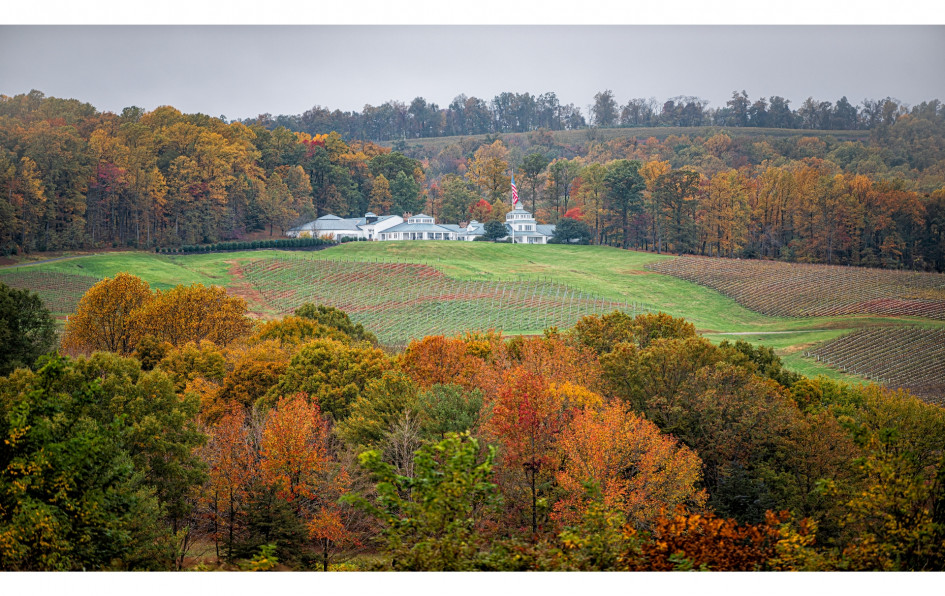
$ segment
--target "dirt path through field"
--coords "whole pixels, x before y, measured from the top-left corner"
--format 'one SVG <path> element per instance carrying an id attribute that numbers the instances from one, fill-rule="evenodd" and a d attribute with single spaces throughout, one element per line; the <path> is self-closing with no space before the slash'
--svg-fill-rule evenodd
<path id="1" fill-rule="evenodd" d="M 812 330 L 806 329 L 804 330 L 778 331 L 758 331 L 736 332 L 725 332 L 711 333 L 714 335 L 735 335 L 739 336 L 754 335 L 765 335 L 784 334 L 807 333 L 829 331 L 829 329 L 814 329 Z"/>
<path id="2" fill-rule="evenodd" d="M 266 319 L 270 319 L 274 317 L 272 310 L 264 295 L 260 292 L 250 283 L 245 278 L 241 264 L 237 261 L 225 261 L 230 266 L 229 273 L 232 275 L 233 283 L 227 287 L 227 291 L 230 295 L 241 297 L 246 301 L 249 315 L 257 318 Z"/>

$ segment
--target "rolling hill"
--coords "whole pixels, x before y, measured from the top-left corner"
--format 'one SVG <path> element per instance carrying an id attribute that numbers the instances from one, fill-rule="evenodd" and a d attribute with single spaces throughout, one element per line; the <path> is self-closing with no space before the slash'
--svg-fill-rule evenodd
<path id="1" fill-rule="evenodd" d="M 594 246 L 529 246 L 483 243 L 435 242 L 350 243 L 311 253 L 270 250 L 176 256 L 131 251 L 75 257 L 25 267 L 0 269 L 0 281 L 37 290 L 50 301 L 64 292 L 53 281 L 58 274 L 64 287 L 126 271 L 139 276 L 156 288 L 195 283 L 220 285 L 245 298 L 255 317 L 274 318 L 311 299 L 351 310 L 352 317 L 379 331 L 390 345 L 402 345 L 408 338 L 427 333 L 462 332 L 465 320 L 471 320 L 470 329 L 494 326 L 508 333 L 540 333 L 549 323 L 565 327 L 580 315 L 620 308 L 629 312 L 659 310 L 691 320 L 703 335 L 714 341 L 741 339 L 774 348 L 789 368 L 807 375 L 821 374 L 849 381 L 862 381 L 866 378 L 837 370 L 804 354 L 818 344 L 863 328 L 915 325 L 941 327 L 942 322 L 915 316 L 880 316 L 883 312 L 792 316 L 762 313 L 760 308 L 716 289 L 661 272 L 675 262 L 677 257 Z M 706 259 L 702 266 L 707 272 L 724 266 L 726 259 Z M 54 308 L 60 316 L 69 314 L 60 297 Z M 843 302 L 842 290 L 834 290 L 836 300 Z M 494 313 L 504 309 L 504 319 Z M 787 268 L 804 267 L 778 263 Z"/>

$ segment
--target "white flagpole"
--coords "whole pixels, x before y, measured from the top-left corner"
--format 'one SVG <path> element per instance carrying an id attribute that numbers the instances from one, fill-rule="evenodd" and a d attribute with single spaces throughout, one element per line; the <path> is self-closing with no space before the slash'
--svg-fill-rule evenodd
<path id="1" fill-rule="evenodd" d="M 514 247 L 515 241 L 515 229 L 514 218 L 513 218 L 511 226 L 512 230 L 512 243 Z M 513 206 L 513 211 L 514 211 L 516 207 L 515 202 L 514 193 L 513 196 L 513 200 L 512 198 Z M 514 182 L 514 168 L 512 171 L 512 179 Z"/>

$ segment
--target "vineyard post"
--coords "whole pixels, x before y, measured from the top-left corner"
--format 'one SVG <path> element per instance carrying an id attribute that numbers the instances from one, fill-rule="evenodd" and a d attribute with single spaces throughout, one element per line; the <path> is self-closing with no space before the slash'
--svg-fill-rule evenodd
<path id="1" fill-rule="evenodd" d="M 572 309 L 574 298 L 574 289 L 571 289 L 571 297 L 568 303 L 568 315 L 567 324 L 571 324 L 573 320 Z"/>
<path id="2" fill-rule="evenodd" d="M 445 300 L 446 285 L 448 281 L 444 279 L 439 282 L 440 294 L 437 304 L 436 310 L 438 317 L 439 329 L 446 329 L 445 323 L 446 321 L 446 316 L 448 309 Z"/>
<path id="3" fill-rule="evenodd" d="M 512 316 L 513 308 L 503 309 L 504 313 L 503 322 L 503 329 L 510 328 L 512 321 Z M 508 301 L 510 306 L 516 303 L 517 297 L 516 286 L 512 282 L 508 288 L 509 292 L 509 296 Z"/>
<path id="4" fill-rule="evenodd" d="M 512 326 L 512 305 L 515 304 L 515 280 L 509 279 L 509 297 L 506 298 L 505 307 L 502 314 L 505 315 L 502 320 L 502 329 L 510 329 Z"/>
<path id="5" fill-rule="evenodd" d="M 560 286 L 559 284 L 555 284 L 555 288 L 556 292 L 555 294 L 555 298 L 551 305 L 551 313 L 550 317 L 552 321 L 555 321 L 556 319 L 554 315 L 555 309 L 558 305 L 559 300 Z"/>
<path id="6" fill-rule="evenodd" d="M 540 329 L 542 328 L 541 320 L 540 315 L 540 299 L 536 301 L 536 296 L 538 296 L 538 283 L 533 284 L 531 302 L 535 303 L 534 306 L 534 319 L 536 327 Z M 530 306 L 529 311 L 531 314 L 532 310 Z"/>
<path id="7" fill-rule="evenodd" d="M 498 293 L 502 289 L 502 285 L 497 281 L 495 284 L 495 288 L 492 295 L 495 297 L 494 302 L 495 304 L 489 312 L 490 316 L 489 323 L 490 328 L 497 329 L 502 326 L 502 322 L 499 319 L 499 309 L 502 308 L 502 295 Z"/>
<path id="8" fill-rule="evenodd" d="M 479 291 L 475 294 L 478 296 L 483 296 L 485 292 L 486 286 L 486 281 L 482 279 L 479 283 Z M 471 300 L 469 303 L 470 318 L 477 313 L 476 309 Z M 483 331 L 484 331 L 490 328 L 486 326 L 486 322 L 481 319 L 475 323 L 483 327 Z"/>
<path id="9" fill-rule="evenodd" d="M 473 296 L 477 296 L 479 295 L 476 291 L 476 280 L 469 280 L 469 282 L 471 289 L 467 295 L 467 302 L 464 308 L 464 318 L 471 329 L 477 329 L 480 322 L 474 319 L 475 312 L 473 310 Z"/>
<path id="10" fill-rule="evenodd" d="M 507 313 L 508 309 L 506 307 L 507 302 L 506 295 L 506 286 L 503 282 L 501 285 L 502 293 L 500 301 L 500 305 L 498 319 L 498 326 L 504 330 L 505 326 L 505 320 L 503 315 Z"/>
<path id="11" fill-rule="evenodd" d="M 496 291 L 490 291 L 490 307 L 487 316 L 488 325 L 487 329 L 493 327 L 492 323 L 493 315 L 495 308 L 495 303 Z"/>

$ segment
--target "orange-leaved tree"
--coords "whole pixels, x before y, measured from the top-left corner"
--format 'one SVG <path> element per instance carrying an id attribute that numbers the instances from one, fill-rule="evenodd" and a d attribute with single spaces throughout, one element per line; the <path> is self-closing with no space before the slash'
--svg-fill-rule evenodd
<path id="1" fill-rule="evenodd" d="M 358 542 L 355 535 L 348 529 L 350 507 L 338 503 L 339 498 L 348 491 L 350 479 L 347 473 L 331 454 L 330 443 L 330 428 L 317 403 L 301 392 L 292 396 L 281 398 L 268 416 L 261 436 L 261 471 L 263 480 L 284 500 L 294 505 L 296 515 L 306 523 L 310 537 L 317 541 L 322 550 L 323 566 L 327 571 L 332 549 Z"/>
<path id="2" fill-rule="evenodd" d="M 327 465 L 328 453 L 328 427 L 317 404 L 311 401 L 303 394 L 296 394 L 291 396 L 280 398 L 275 408 L 270 412 L 262 433 L 261 444 L 261 471 L 267 484 L 276 487 L 278 495 L 290 503 L 295 503 L 297 512 L 301 512 L 302 499 L 316 497 L 319 477 Z"/>
<path id="3" fill-rule="evenodd" d="M 447 338 L 443 336 L 427 336 L 421 340 L 411 342 L 401 357 L 401 368 L 422 388 L 426 389 L 438 384 L 455 384 L 467 389 L 479 388 L 487 375 L 486 362 L 469 343 L 460 338 Z"/>
<path id="4" fill-rule="evenodd" d="M 548 332 L 545 336 L 530 338 L 515 337 L 506 344 L 508 358 L 494 361 L 494 368 L 520 367 L 550 382 L 568 382 L 585 387 L 594 391 L 599 391 L 602 385 L 600 365 L 593 350 L 576 342 L 569 342 L 563 337 L 555 333 Z"/>
<path id="5" fill-rule="evenodd" d="M 235 541 L 239 538 L 250 486 L 256 474 L 256 456 L 245 412 L 238 408 L 234 408 L 223 416 L 217 425 L 210 430 L 208 443 L 203 449 L 203 456 L 208 466 L 208 481 L 202 496 L 216 549 L 219 560 L 221 540 L 226 545 L 227 559 L 232 560 Z"/>
<path id="6" fill-rule="evenodd" d="M 239 346 L 226 349 L 227 367 L 226 374 L 217 390 L 203 403 L 202 414 L 204 419 L 211 422 L 218 418 L 226 411 L 235 406 L 240 407 L 247 411 L 277 383 L 280 377 L 287 369 L 290 357 L 289 353 L 276 340 L 268 340 L 249 347 Z"/>
<path id="7" fill-rule="evenodd" d="M 530 498 L 531 529 L 534 536 L 538 531 L 539 494 L 543 492 L 542 484 L 550 479 L 555 455 L 554 448 L 556 437 L 566 425 L 571 409 L 565 407 L 561 399 L 565 393 L 559 390 L 549 390 L 548 382 L 541 377 L 522 368 L 515 368 L 505 374 L 503 383 L 493 403 L 484 431 L 487 437 L 499 446 L 500 467 L 498 473 L 500 482 L 508 487 L 519 485 L 524 476 L 526 492 Z"/>
<path id="8" fill-rule="evenodd" d="M 359 522 L 359 512 L 349 504 L 338 502 L 342 496 L 352 492 L 352 478 L 341 464 L 332 463 L 327 470 L 322 483 L 318 503 L 314 505 L 307 521 L 309 536 L 321 549 L 323 571 L 327 571 L 333 556 L 338 550 L 361 546 L 358 533 L 351 528 Z"/>
<path id="9" fill-rule="evenodd" d="M 703 514 L 690 514 L 678 509 L 672 516 L 661 515 L 655 520 L 651 540 L 643 542 L 640 553 L 629 554 L 625 561 L 626 567 L 632 570 L 664 571 L 681 570 L 754 571 L 770 569 L 779 556 L 779 542 L 792 535 L 804 538 L 814 529 L 802 523 L 799 531 L 784 532 L 790 516 L 785 512 L 776 514 L 770 511 L 766 512 L 765 521 L 758 524 L 739 524 L 733 519 L 720 518 L 711 513 Z M 638 531 L 628 526 L 627 535 L 633 535 Z"/>
<path id="10" fill-rule="evenodd" d="M 558 439 L 557 444 L 563 463 L 555 478 L 566 495 L 554 505 L 554 517 L 564 522 L 579 522 L 590 500 L 622 512 L 628 521 L 638 527 L 648 527 L 664 508 L 671 509 L 679 505 L 702 507 L 708 495 L 697 486 L 701 478 L 702 463 L 697 454 L 670 436 L 662 434 L 656 425 L 630 411 L 617 400 L 601 408 L 586 408 L 577 414 Z"/>

